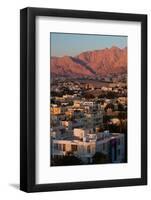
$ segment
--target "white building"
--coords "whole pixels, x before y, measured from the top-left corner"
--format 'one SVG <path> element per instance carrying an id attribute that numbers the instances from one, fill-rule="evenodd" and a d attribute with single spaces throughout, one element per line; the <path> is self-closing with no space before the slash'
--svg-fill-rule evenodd
<path id="1" fill-rule="evenodd" d="M 75 130 L 74 128 L 73 138 L 67 139 L 53 139 L 51 143 L 52 146 L 51 151 L 52 158 L 59 157 L 63 157 L 63 156 L 71 154 L 81 159 L 85 164 L 90 163 L 92 163 L 93 159 L 93 157 L 97 151 L 98 152 L 107 155 L 107 156 L 111 163 L 118 163 L 123 162 L 125 153 L 124 142 L 124 134 L 118 133 L 109 133 L 109 131 L 102 132 L 94 134 L 91 129 L 87 129 L 85 130 L 80 128 L 76 128 Z"/>

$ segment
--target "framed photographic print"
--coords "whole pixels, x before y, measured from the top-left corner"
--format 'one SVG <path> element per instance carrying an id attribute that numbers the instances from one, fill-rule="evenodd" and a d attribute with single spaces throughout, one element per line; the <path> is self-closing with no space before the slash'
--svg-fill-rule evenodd
<path id="1" fill-rule="evenodd" d="M 21 10 L 20 15 L 20 119 L 20 189 L 27 192 L 33 192 L 63 190 L 128 186 L 147 184 L 147 16 L 142 14 L 109 13 L 105 12 L 83 11 L 40 8 L 26 8 Z"/>

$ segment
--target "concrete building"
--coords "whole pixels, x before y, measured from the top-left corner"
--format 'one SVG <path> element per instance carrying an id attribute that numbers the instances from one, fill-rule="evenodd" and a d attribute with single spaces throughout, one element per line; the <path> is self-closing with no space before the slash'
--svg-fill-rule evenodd
<path id="1" fill-rule="evenodd" d="M 119 163 L 123 161 L 124 159 L 124 134 L 118 133 L 109 133 L 109 131 L 95 133 L 94 134 L 92 129 L 86 129 L 76 128 L 73 133 L 73 137 L 72 138 L 60 139 L 53 139 L 51 143 L 52 149 L 51 147 L 51 152 L 52 158 L 56 158 L 54 157 L 60 158 L 66 155 L 72 154 L 73 155 L 81 159 L 84 164 L 91 163 L 93 162 L 93 157 L 97 152 L 106 155 L 110 161 L 110 163 Z"/>
<path id="2" fill-rule="evenodd" d="M 56 106 L 52 106 L 54 107 L 51 107 L 51 114 L 53 115 L 57 115 L 61 113 L 61 107 Z"/>

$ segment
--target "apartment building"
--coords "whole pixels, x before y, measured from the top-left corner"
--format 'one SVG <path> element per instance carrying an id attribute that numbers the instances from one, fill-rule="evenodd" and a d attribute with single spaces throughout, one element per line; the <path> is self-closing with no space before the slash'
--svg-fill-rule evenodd
<path id="1" fill-rule="evenodd" d="M 68 138 L 63 138 L 59 139 L 58 137 L 56 138 L 53 137 L 53 140 L 51 140 L 51 152 L 52 158 L 60 158 L 66 155 L 72 154 L 80 159 L 81 159 L 84 164 L 92 163 L 93 161 L 93 157 L 97 152 L 103 154 L 107 156 L 111 163 L 119 163 L 123 161 L 125 152 L 124 146 L 124 134 L 120 133 L 109 133 L 109 131 L 100 132 L 96 133 L 92 130 L 94 129 L 90 129 L 74 128 L 72 137 Z"/>

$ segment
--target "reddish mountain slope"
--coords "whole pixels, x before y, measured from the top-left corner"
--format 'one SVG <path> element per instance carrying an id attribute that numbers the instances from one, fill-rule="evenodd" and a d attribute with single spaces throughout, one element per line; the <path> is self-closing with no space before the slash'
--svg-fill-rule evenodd
<path id="1" fill-rule="evenodd" d="M 91 76 L 95 77 L 97 75 L 104 76 L 102 75 L 113 74 L 127 73 L 127 48 L 125 48 L 121 49 L 117 47 L 113 47 L 109 49 L 108 48 L 101 50 L 99 50 L 84 52 L 75 57 L 68 56 L 60 57 L 51 57 L 51 73 L 60 76 L 83 77 L 86 76 Z"/>
<path id="2" fill-rule="evenodd" d="M 63 57 L 58 57 L 60 58 L 54 57 L 52 57 L 51 60 L 51 73 L 62 76 L 90 76 L 92 75 L 91 70 L 87 69 L 87 67 L 86 67 L 79 62 L 78 62 L 79 60 L 75 58 L 69 56 L 65 56 Z"/>

